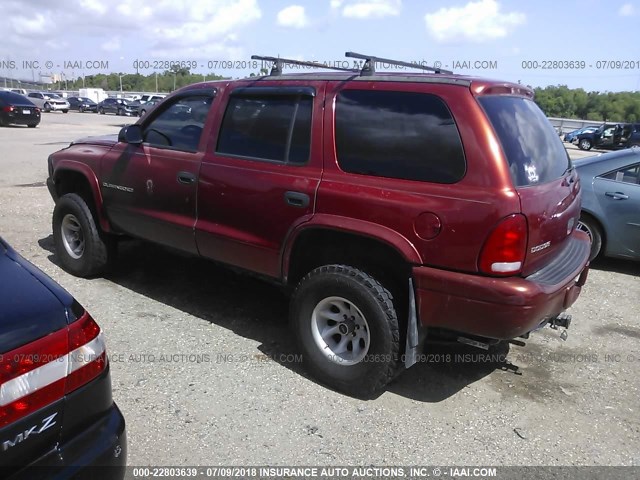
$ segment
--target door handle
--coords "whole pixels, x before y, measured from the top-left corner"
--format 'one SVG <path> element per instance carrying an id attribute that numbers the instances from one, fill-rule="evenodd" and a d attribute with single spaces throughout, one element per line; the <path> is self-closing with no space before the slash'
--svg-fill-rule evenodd
<path id="1" fill-rule="evenodd" d="M 305 208 L 310 204 L 310 199 L 308 195 L 300 192 L 291 191 L 287 191 L 284 195 L 285 201 L 288 205 L 300 208 Z"/>
<path id="2" fill-rule="evenodd" d="M 621 192 L 606 192 L 605 195 L 614 199 L 615 200 L 625 200 L 629 198 L 628 195 L 625 194 Z"/>
<path id="3" fill-rule="evenodd" d="M 178 183 L 187 184 L 193 184 L 196 180 L 196 176 L 193 174 L 189 172 L 183 171 L 177 173 L 177 179 Z"/>

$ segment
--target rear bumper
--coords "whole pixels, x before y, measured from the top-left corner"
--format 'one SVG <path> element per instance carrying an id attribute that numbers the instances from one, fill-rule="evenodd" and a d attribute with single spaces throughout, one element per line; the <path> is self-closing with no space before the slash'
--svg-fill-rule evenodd
<path id="1" fill-rule="evenodd" d="M 39 115 L 32 115 L 28 116 L 9 114 L 4 114 L 3 120 L 5 124 L 22 125 L 39 125 L 41 118 Z"/>
<path id="2" fill-rule="evenodd" d="M 11 476 L 8 480 L 37 479 L 72 479 L 120 480 L 124 478 L 125 473 L 127 450 L 125 426 L 124 418 L 114 402 L 107 414 L 73 438 L 61 445 L 54 451 Z"/>
<path id="3" fill-rule="evenodd" d="M 587 278 L 588 270 L 589 239 L 580 232 L 575 232 L 571 242 L 571 259 L 560 256 L 557 261 L 545 268 L 550 273 L 540 272 L 526 278 L 517 277 L 497 278 L 441 270 L 429 267 L 414 267 L 413 272 L 416 289 L 417 306 L 422 326 L 435 327 L 478 336 L 497 339 L 510 339 L 526 334 L 570 307 L 578 297 Z"/>

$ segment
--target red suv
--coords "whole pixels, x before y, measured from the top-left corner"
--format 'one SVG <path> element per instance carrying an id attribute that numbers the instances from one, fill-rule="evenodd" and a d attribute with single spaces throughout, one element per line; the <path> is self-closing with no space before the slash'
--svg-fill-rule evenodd
<path id="1" fill-rule="evenodd" d="M 456 75 L 439 70 L 431 73 L 377 73 L 376 62 L 407 64 L 374 57 L 347 54 L 365 60 L 362 70 L 281 75 L 284 64 L 323 66 L 262 56 L 275 64 L 270 75 L 240 80 L 226 80 L 189 85 L 166 98 L 147 116 L 113 136 L 83 139 L 50 156 L 48 185 L 55 202 L 53 230 L 60 265 L 78 277 L 103 273 L 114 257 L 118 237 L 129 236 L 160 243 L 275 280 L 293 291 L 290 320 L 307 366 L 318 379 L 345 392 L 361 395 L 383 387 L 403 366 L 411 366 L 424 337 L 452 339 L 486 348 L 500 340 L 523 336 L 546 324 L 569 326 L 565 311 L 576 299 L 586 279 L 590 246 L 587 236 L 575 229 L 580 212 L 579 179 L 557 134 L 533 100 L 533 91 L 520 85 Z"/>

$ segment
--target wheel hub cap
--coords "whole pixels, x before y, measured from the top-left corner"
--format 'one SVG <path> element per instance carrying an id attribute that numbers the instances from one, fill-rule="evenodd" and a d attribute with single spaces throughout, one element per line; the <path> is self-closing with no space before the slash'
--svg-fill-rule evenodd
<path id="1" fill-rule="evenodd" d="M 369 327 L 363 314 L 357 306 L 345 298 L 333 296 L 321 300 L 314 309 L 311 316 L 311 325 L 312 335 L 316 345 L 327 358 L 336 363 L 343 365 L 353 365 L 362 361 L 368 352 L 370 344 L 370 336 Z"/>
<path id="2" fill-rule="evenodd" d="M 81 258 L 84 252 L 85 245 L 85 241 L 81 225 L 76 217 L 72 214 L 66 214 L 61 223 L 61 235 L 64 248 L 68 255 L 75 259 Z"/>

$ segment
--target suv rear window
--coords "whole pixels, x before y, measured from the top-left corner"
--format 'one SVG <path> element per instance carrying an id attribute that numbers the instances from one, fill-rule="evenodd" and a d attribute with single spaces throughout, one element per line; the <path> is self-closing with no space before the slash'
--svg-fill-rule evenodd
<path id="1" fill-rule="evenodd" d="M 512 178 L 516 186 L 525 186 L 545 183 L 561 177 L 571 165 L 570 159 L 559 137 L 550 123 L 538 106 L 532 100 L 521 97 L 499 96 L 479 97 L 479 102 L 484 109 L 502 145 L 503 150 L 508 162 Z"/>
<path id="2" fill-rule="evenodd" d="M 449 109 L 439 97 L 430 94 L 388 91 L 344 90 L 338 94 L 336 105 L 336 142 L 337 158 L 341 169 L 346 172 L 385 177 L 441 183 L 455 183 L 464 176 L 466 168 L 464 153 L 458 130 Z"/>

